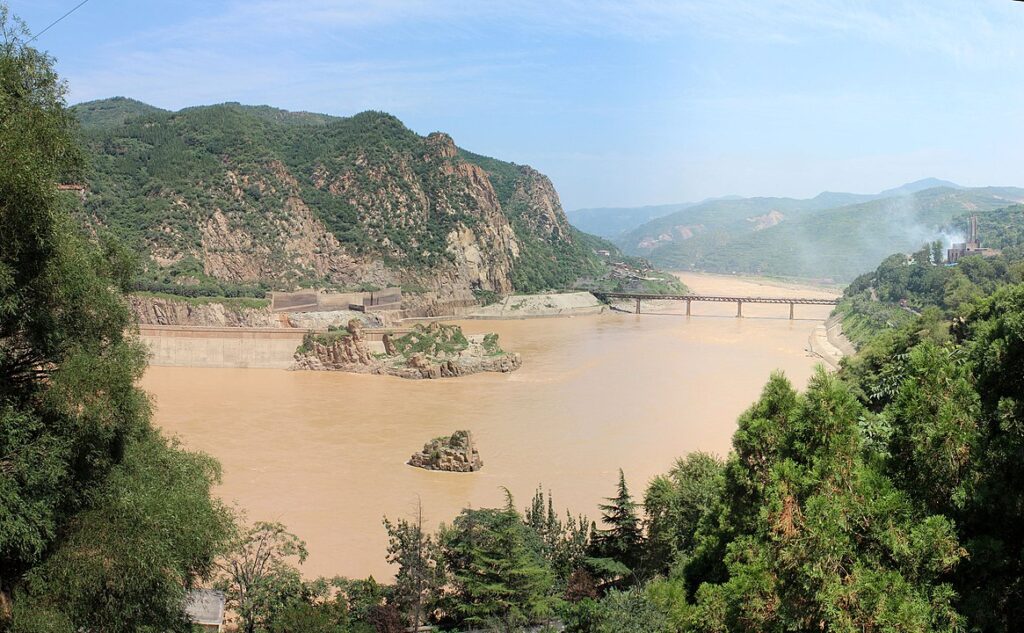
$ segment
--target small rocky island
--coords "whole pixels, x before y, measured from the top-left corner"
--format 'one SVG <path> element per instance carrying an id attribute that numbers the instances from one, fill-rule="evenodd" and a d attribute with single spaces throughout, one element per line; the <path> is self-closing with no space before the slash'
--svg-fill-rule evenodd
<path id="1" fill-rule="evenodd" d="M 412 466 L 432 470 L 452 472 L 474 472 L 482 469 L 483 463 L 473 441 L 471 432 L 466 430 L 458 430 L 450 436 L 436 438 L 425 444 L 422 451 L 413 454 L 407 464 Z"/>
<path id="2" fill-rule="evenodd" d="M 308 334 L 295 353 L 293 370 L 327 370 L 390 375 L 412 379 L 457 377 L 485 371 L 507 373 L 519 368 L 522 362 L 519 354 L 506 352 L 499 347 L 497 334 L 465 336 L 458 326 L 438 323 L 418 324 L 409 332 L 401 336 L 385 334 L 379 343 L 366 340 L 362 322 L 353 318 L 345 328 L 321 334 Z"/>

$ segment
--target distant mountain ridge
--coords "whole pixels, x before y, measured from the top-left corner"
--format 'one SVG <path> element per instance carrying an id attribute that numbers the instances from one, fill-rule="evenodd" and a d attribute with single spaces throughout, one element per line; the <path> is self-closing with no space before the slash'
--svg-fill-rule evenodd
<path id="1" fill-rule="evenodd" d="M 731 195 L 704 199 L 699 202 L 689 202 L 633 207 L 608 207 L 586 208 L 566 211 L 567 216 L 572 224 L 582 230 L 605 238 L 614 240 L 646 223 L 692 207 L 717 202 L 751 199 L 743 196 Z M 922 190 L 936 187 L 963 188 L 955 183 L 937 178 L 926 178 L 874 194 L 861 194 L 825 191 L 812 198 L 816 206 L 827 207 L 841 206 L 875 199 L 915 193 Z M 800 200 L 792 198 L 780 198 L 786 200 Z"/>
<path id="2" fill-rule="evenodd" d="M 954 218 L 968 212 L 984 212 L 1024 201 L 1024 189 L 1012 187 L 967 188 L 948 181 L 928 178 L 875 194 L 823 193 L 810 199 L 776 198 L 748 198 L 721 200 L 691 205 L 645 223 L 616 237 L 615 242 L 627 253 L 645 256 L 657 265 L 668 268 L 848 280 L 870 269 L 873 263 L 895 252 L 918 249 L 922 243 L 942 238 L 942 228 Z"/>
<path id="3" fill-rule="evenodd" d="M 617 247 L 571 227 L 549 178 L 531 168 L 465 152 L 443 132 L 421 137 L 388 113 L 370 112 L 344 117 L 230 103 L 168 111 L 131 99 L 119 97 L 74 105 L 89 158 L 86 196 L 79 216 L 91 231 L 112 233 L 142 255 L 145 272 L 140 283 L 156 287 L 289 288 L 304 286 L 359 288 L 400 286 L 436 302 L 472 303 L 480 294 L 570 287 L 580 279 L 600 277 L 610 263 L 596 251 L 609 251 L 620 260 Z"/>

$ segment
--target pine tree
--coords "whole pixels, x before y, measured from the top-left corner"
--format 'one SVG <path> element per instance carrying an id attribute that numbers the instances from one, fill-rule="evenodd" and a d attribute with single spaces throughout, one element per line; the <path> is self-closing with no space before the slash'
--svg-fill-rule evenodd
<path id="1" fill-rule="evenodd" d="M 415 520 L 411 522 L 401 518 L 393 523 L 385 517 L 384 524 L 390 540 L 387 551 L 387 561 L 399 567 L 395 580 L 395 593 L 397 605 L 404 613 L 410 625 L 415 629 L 426 621 L 426 612 L 432 602 L 436 599 L 444 581 L 443 566 L 439 560 L 439 553 L 431 535 L 424 532 L 422 506 L 418 502 Z"/>
<path id="2" fill-rule="evenodd" d="M 639 570 L 642 552 L 642 544 L 643 540 L 640 520 L 637 515 L 637 506 L 629 492 L 623 472 L 620 468 L 617 496 L 605 499 L 609 502 L 599 506 L 602 512 L 602 523 L 608 527 L 597 531 L 593 538 L 593 553 L 596 558 L 610 560 L 625 568 L 627 574 L 636 574 Z"/>
<path id="3" fill-rule="evenodd" d="M 454 608 L 457 618 L 462 624 L 474 627 L 493 626 L 505 631 L 512 631 L 528 623 L 539 621 L 550 616 L 555 602 L 552 596 L 553 575 L 542 554 L 540 540 L 511 504 L 511 496 L 508 505 L 501 509 L 464 510 L 451 527 L 442 530 L 443 555 L 455 589 Z"/>

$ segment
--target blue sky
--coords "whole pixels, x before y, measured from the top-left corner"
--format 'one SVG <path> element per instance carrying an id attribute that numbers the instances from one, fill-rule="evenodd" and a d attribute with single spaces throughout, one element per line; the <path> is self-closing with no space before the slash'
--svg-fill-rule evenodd
<path id="1" fill-rule="evenodd" d="M 465 149 L 535 167 L 552 177 L 566 208 L 671 203 L 729 194 L 811 196 L 823 190 L 872 192 L 931 175 L 969 185 L 1024 185 L 1024 3 L 1007 0 L 555 0 L 456 1 L 442 0 L 246 0 L 92 0 L 35 42 L 52 53 L 69 85 L 71 103 L 121 94 L 167 108 L 232 101 L 346 115 L 369 109 L 391 111 L 417 132 L 446 131 Z M 10 9 L 38 31 L 76 4 L 77 0 L 9 0 Z"/>

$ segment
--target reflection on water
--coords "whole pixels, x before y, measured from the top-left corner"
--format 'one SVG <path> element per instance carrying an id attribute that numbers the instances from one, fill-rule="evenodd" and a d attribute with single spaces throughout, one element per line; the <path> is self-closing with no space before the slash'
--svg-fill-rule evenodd
<path id="1" fill-rule="evenodd" d="M 142 385 L 157 398 L 156 423 L 168 433 L 180 436 L 186 446 L 213 454 L 224 466 L 224 481 L 217 493 L 244 508 L 250 519 L 282 521 L 308 542 L 311 555 L 304 569 L 307 575 L 390 576 L 384 557 L 386 537 L 380 518 L 407 515 L 419 497 L 430 522 L 450 521 L 462 507 L 501 504 L 505 485 L 524 506 L 539 483 L 554 493 L 557 506 L 597 518 L 596 505 L 613 491 L 619 466 L 638 497 L 651 476 L 666 470 L 676 457 L 697 449 L 726 454 L 737 415 L 756 397 L 772 369 L 779 368 L 802 387 L 817 361 L 804 351 L 815 320 L 827 317 L 829 307 L 797 306 L 799 321 L 787 321 L 788 305 L 744 306 L 745 319 L 734 319 L 735 305 L 694 304 L 695 317 L 616 314 L 560 319 L 461 323 L 468 333 L 498 331 L 504 347 L 523 353 L 524 367 L 511 375 L 481 375 L 438 381 L 411 381 L 388 377 L 250 369 L 149 368 Z M 463 428 L 472 430 L 485 464 L 483 471 L 470 474 L 434 473 L 406 466 L 404 462 L 430 438 Z M 700 278 L 702 292 L 738 290 Z M 763 287 L 750 294 L 783 294 Z"/>

